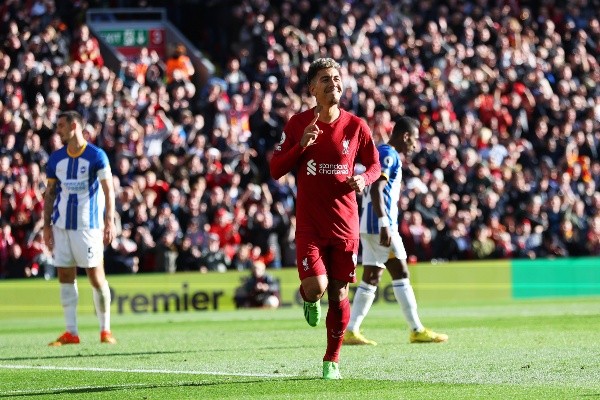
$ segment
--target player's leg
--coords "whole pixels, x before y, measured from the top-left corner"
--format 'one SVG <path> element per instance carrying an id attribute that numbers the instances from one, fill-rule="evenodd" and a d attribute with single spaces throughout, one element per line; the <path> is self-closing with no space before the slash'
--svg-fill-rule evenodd
<path id="1" fill-rule="evenodd" d="M 362 322 L 368 313 L 376 296 L 376 291 L 384 269 L 384 263 L 387 259 L 389 254 L 389 249 L 379 245 L 379 236 L 372 234 L 361 234 L 363 261 L 364 266 L 362 280 L 358 286 L 353 299 L 349 324 L 344 337 L 344 344 L 353 345 L 376 345 L 375 341 L 367 339 L 361 334 L 360 329 Z"/>
<path id="2" fill-rule="evenodd" d="M 97 267 L 91 267 L 86 269 L 87 274 L 93 289 L 93 299 L 100 327 L 100 341 L 103 343 L 116 344 L 116 339 L 112 336 L 110 322 L 111 324 L 110 313 L 111 295 L 108 282 L 105 278 L 105 274 L 103 264 L 101 264 Z"/>
<path id="3" fill-rule="evenodd" d="M 54 341 L 49 343 L 50 346 L 60 346 L 66 344 L 79 344 L 77 317 L 78 293 L 75 262 L 72 254 L 68 236 L 66 231 L 58 228 L 53 227 L 53 232 L 55 244 L 53 254 L 56 267 L 57 276 L 60 287 L 60 299 L 63 310 L 66 330 L 63 334 Z"/>
<path id="4" fill-rule="evenodd" d="M 75 252 L 76 259 L 79 265 L 85 269 L 89 280 L 92 287 L 94 304 L 100 327 L 100 342 L 105 343 L 113 344 L 117 341 L 111 336 L 110 311 L 111 297 L 109 285 L 105 275 L 103 260 L 104 247 L 103 245 L 102 230 L 98 229 L 78 231 L 77 238 L 72 238 L 73 242 L 80 241 L 79 250 Z"/>
<path id="5" fill-rule="evenodd" d="M 406 262 L 406 258 L 398 258 L 394 257 L 386 263 L 387 268 L 392 278 L 392 285 L 395 297 L 401 308 L 407 322 L 412 330 L 409 339 L 411 343 L 420 342 L 444 342 L 448 340 L 448 336 L 444 334 L 435 332 L 423 326 L 420 320 L 417 310 L 417 303 L 413 288 L 410 282 L 408 266 Z"/>
<path id="6" fill-rule="evenodd" d="M 361 324 L 368 313 L 375 299 L 378 285 L 384 269 L 371 265 L 364 265 L 362 280 L 356 290 L 353 300 L 351 309 L 350 320 L 344 338 L 344 344 L 353 345 L 377 345 L 375 341 L 368 339 L 361 334 L 360 330 Z"/>
<path id="7" fill-rule="evenodd" d="M 323 360 L 323 379 L 341 379 L 338 362 L 344 335 L 350 316 L 350 305 L 348 297 L 349 283 L 356 282 L 356 268 L 359 240 L 336 240 L 331 242 L 326 259 L 329 280 L 328 293 L 329 306 L 326 319 L 327 337 L 327 348 Z"/>
<path id="8" fill-rule="evenodd" d="M 388 270 L 392 278 L 392 287 L 397 301 L 401 308 L 407 322 L 413 331 L 420 331 L 424 329 L 417 312 L 417 303 L 411 283 L 410 283 L 408 267 L 405 259 L 391 258 L 386 264 Z"/>
<path id="9" fill-rule="evenodd" d="M 304 301 L 303 307 L 304 309 L 304 315 L 307 322 L 310 326 L 315 327 L 319 324 L 321 317 L 321 308 L 320 301 L 328 285 L 328 280 L 326 275 L 316 275 L 318 276 L 313 276 L 302 279 L 300 287 L 300 294 Z"/>
<path id="10" fill-rule="evenodd" d="M 296 237 L 297 253 L 297 263 L 299 276 L 301 283 L 299 290 L 301 296 L 304 301 L 303 307 L 305 319 L 309 325 L 315 327 L 319 324 L 321 317 L 321 309 L 320 300 L 327 288 L 328 284 L 327 272 L 323 261 L 323 257 L 321 253 L 321 245 L 319 241 L 307 236 L 300 235 Z"/>
<path id="11" fill-rule="evenodd" d="M 341 377 L 339 370 L 339 356 L 345 332 L 348 322 L 350 314 L 350 305 L 348 297 L 348 282 L 341 281 L 336 279 L 331 279 L 329 283 L 328 292 L 328 309 L 326 318 L 327 338 L 327 346 L 323 361 L 323 379 L 340 379 Z"/>

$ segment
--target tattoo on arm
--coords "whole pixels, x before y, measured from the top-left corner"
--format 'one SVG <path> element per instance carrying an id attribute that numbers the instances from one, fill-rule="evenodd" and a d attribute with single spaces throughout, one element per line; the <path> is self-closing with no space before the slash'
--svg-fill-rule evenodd
<path id="1" fill-rule="evenodd" d="M 51 218 L 55 200 L 56 198 L 56 181 L 48 181 L 47 188 L 45 192 L 44 199 L 44 207 L 43 216 L 44 226 L 51 226 Z"/>

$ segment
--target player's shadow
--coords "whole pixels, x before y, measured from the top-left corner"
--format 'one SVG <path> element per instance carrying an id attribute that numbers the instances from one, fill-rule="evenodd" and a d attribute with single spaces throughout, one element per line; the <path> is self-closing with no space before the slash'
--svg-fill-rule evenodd
<path id="1" fill-rule="evenodd" d="M 227 348 L 229 349 L 222 348 L 224 349 L 212 349 L 208 350 L 206 349 L 190 350 L 190 349 L 171 351 L 160 351 L 138 352 L 116 353 L 101 353 L 83 354 L 79 353 L 75 354 L 63 355 L 34 356 L 12 357 L 5 357 L 7 358 L 0 357 L 0 362 L 5 361 L 29 361 L 33 360 L 82 358 L 109 357 L 145 355 L 174 354 L 193 353 L 226 352 L 239 351 L 245 349 Z M 269 346 L 265 347 L 253 348 L 253 351 L 266 350 L 270 351 L 270 350 L 293 349 L 301 348 L 303 346 Z"/>
<path id="2" fill-rule="evenodd" d="M 114 353 L 104 353 L 100 354 L 96 353 L 90 354 L 80 354 L 60 355 L 38 356 L 20 357 L 0 358 L 0 361 L 26 361 L 50 359 L 62 359 L 75 358 L 98 357 L 112 357 L 125 356 L 148 355 L 168 354 L 172 354 L 189 353 L 189 350 L 183 350 L 179 351 L 162 351 L 140 352 Z"/>
<path id="3" fill-rule="evenodd" d="M 137 384 L 111 385 L 100 387 L 91 387 L 71 388 L 57 389 L 35 390 L 14 392 L 6 394 L 0 394 L 0 398 L 13 398 L 17 397 L 54 395 L 111 392 L 122 390 L 137 390 L 169 388 L 188 387 L 199 387 L 220 386 L 252 383 L 259 384 L 267 381 L 272 382 L 274 379 L 278 381 L 294 381 L 315 380 L 318 378 L 312 377 L 291 377 L 273 378 L 269 377 L 264 379 L 245 379 L 232 381 L 230 380 L 225 381 L 195 382 L 177 382 L 170 384 Z"/>

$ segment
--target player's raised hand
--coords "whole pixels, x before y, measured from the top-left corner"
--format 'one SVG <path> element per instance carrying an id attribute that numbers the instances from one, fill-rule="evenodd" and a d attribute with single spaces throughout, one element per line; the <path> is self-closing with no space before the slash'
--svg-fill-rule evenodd
<path id="1" fill-rule="evenodd" d="M 359 193 L 363 191 L 366 185 L 365 178 L 361 175 L 356 175 L 354 176 L 349 176 L 346 180 L 346 182 L 350 185 L 352 189 Z"/>
<path id="2" fill-rule="evenodd" d="M 301 147 L 305 148 L 315 143 L 318 135 L 323 131 L 316 125 L 319 116 L 319 112 L 317 112 L 314 118 L 304 130 L 304 133 L 301 139 L 300 143 Z"/>

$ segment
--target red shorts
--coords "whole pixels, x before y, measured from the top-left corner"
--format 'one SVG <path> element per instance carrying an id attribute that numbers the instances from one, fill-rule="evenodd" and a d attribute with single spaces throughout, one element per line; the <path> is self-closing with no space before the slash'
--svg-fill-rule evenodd
<path id="1" fill-rule="evenodd" d="M 358 239 L 318 238 L 311 236 L 300 235 L 296 237 L 297 264 L 300 280 L 313 276 L 326 275 L 331 279 L 352 283 L 356 282 L 356 270 L 359 241 Z"/>

